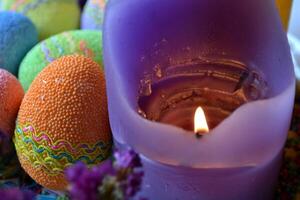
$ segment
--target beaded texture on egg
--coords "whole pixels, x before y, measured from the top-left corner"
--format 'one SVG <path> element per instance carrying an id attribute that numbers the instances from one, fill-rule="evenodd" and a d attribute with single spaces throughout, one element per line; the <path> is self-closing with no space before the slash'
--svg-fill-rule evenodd
<path id="1" fill-rule="evenodd" d="M 64 190 L 67 185 L 64 174 L 64 170 L 69 166 L 79 161 L 91 165 L 99 163 L 109 155 L 111 147 L 111 134 L 109 126 L 104 75 L 100 67 L 92 59 L 81 56 L 67 56 L 59 59 L 48 65 L 36 78 L 27 92 L 21 105 L 18 117 L 14 140 L 18 156 L 22 166 L 29 175 L 38 183 L 47 188 L 57 190 Z"/>
<path id="2" fill-rule="evenodd" d="M 107 0 L 88 0 L 84 7 L 83 12 L 81 18 L 81 29 L 87 29 L 98 30 L 102 30 L 104 15 L 105 7 Z"/>
<path id="3" fill-rule="evenodd" d="M 77 0 L 0 0 L 0 11 L 5 10 L 15 11 L 27 16 L 32 20 L 38 31 L 39 39 L 42 40 L 50 36 L 64 31 L 76 29 L 79 27 L 80 19 L 80 9 Z"/>
<path id="4" fill-rule="evenodd" d="M 14 131 L 15 123 L 20 105 L 24 95 L 24 92 L 21 85 L 17 79 L 11 74 L 7 71 L 6 70 L 0 69 L 0 134 L 2 133 L 10 137 L 12 136 Z"/>
<path id="5" fill-rule="evenodd" d="M 18 71 L 19 65 L 26 54 L 38 41 L 38 37 L 36 29 L 30 20 L 26 17 L 18 13 L 10 12 L 4 11 L 6 12 L 0 12 L 0 68 L 3 68 L 16 75 Z"/>
<path id="6" fill-rule="evenodd" d="M 27 91 L 30 85 L 34 79 L 48 64 L 57 59 L 63 56 L 75 54 L 82 55 L 92 58 L 95 61 L 102 67 L 102 34 L 100 31 L 78 30 L 76 31 L 70 31 L 59 34 L 51 37 L 41 42 L 34 47 L 26 56 L 23 60 L 20 66 L 19 73 L 19 79 L 25 91 Z"/>

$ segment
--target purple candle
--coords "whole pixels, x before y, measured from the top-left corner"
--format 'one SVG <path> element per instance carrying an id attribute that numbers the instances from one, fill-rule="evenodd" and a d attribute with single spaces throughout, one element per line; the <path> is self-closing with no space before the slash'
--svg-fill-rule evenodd
<path id="1" fill-rule="evenodd" d="M 276 182 L 281 158 L 281 152 L 287 136 L 294 101 L 295 83 L 293 67 L 285 33 L 282 27 L 273 0 L 242 1 L 238 0 L 142 0 L 111 0 L 107 6 L 104 28 L 104 56 L 110 121 L 115 141 L 120 146 L 131 146 L 142 155 L 146 174 L 142 194 L 150 199 L 225 199 L 236 200 L 271 199 Z M 193 132 L 195 110 L 200 106 L 204 109 L 210 131 L 198 140 Z"/>

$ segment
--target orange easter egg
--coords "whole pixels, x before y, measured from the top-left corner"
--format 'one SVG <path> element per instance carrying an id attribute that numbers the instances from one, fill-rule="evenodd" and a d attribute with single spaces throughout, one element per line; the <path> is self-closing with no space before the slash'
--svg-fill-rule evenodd
<path id="1" fill-rule="evenodd" d="M 15 123 L 20 105 L 23 97 L 24 96 L 24 92 L 22 87 L 18 80 L 11 74 L 7 71 L 2 69 L 0 69 L 0 132 L 5 134 L 8 136 L 12 136 L 14 131 Z"/>
<path id="2" fill-rule="evenodd" d="M 57 190 L 64 190 L 66 186 L 66 182 L 64 174 L 65 169 L 76 162 L 81 161 L 89 165 L 97 164 L 106 159 L 110 152 L 111 146 L 111 132 L 109 126 L 104 74 L 99 65 L 89 58 L 77 55 L 63 57 L 51 63 L 36 77 L 25 96 L 19 111 L 14 141 L 20 162 L 25 171 L 38 183 L 47 188 Z"/>

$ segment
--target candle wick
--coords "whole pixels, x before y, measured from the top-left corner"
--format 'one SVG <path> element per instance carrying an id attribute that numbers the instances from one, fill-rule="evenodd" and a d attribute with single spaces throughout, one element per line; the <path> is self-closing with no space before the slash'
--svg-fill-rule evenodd
<path id="1" fill-rule="evenodd" d="M 195 137 L 198 139 L 201 139 L 204 135 L 206 132 L 202 131 L 199 131 L 195 133 Z"/>
<path id="2" fill-rule="evenodd" d="M 237 84 L 234 90 L 234 92 L 235 92 L 240 89 L 242 88 L 243 84 L 247 78 L 248 78 L 249 74 L 248 72 L 243 72 L 241 75 L 241 76 L 238 83 Z"/>

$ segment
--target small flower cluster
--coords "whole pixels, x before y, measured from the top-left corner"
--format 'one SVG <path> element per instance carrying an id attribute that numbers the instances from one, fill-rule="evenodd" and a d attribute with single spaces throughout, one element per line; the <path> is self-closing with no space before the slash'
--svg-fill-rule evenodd
<path id="1" fill-rule="evenodd" d="M 144 174 L 142 170 L 142 166 L 140 158 L 133 150 L 128 150 L 126 151 L 115 151 L 114 156 L 114 160 L 107 160 L 103 162 L 99 165 L 89 168 L 83 163 L 78 163 L 71 167 L 67 169 L 66 176 L 70 184 L 69 187 L 69 191 L 71 199 L 76 200 L 127 200 L 135 196 L 141 188 L 142 179 Z"/>

